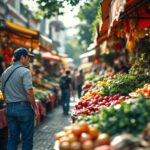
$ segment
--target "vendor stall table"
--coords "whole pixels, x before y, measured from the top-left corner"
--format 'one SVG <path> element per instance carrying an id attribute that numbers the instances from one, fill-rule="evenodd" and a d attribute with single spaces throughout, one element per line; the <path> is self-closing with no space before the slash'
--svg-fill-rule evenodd
<path id="1" fill-rule="evenodd" d="M 46 115 L 46 109 L 43 105 L 41 101 L 36 101 L 36 104 L 40 114 L 40 121 L 43 121 Z"/>
<path id="2" fill-rule="evenodd" d="M 6 114 L 6 108 L 2 108 L 4 109 L 0 109 L 0 129 L 4 129 L 3 128 L 7 127 L 7 123 Z"/>

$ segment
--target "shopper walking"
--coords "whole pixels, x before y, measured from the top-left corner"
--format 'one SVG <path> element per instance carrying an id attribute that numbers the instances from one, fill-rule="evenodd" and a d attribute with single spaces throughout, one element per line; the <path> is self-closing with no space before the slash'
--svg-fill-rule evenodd
<path id="1" fill-rule="evenodd" d="M 70 103 L 70 96 L 72 93 L 72 85 L 71 81 L 70 72 L 68 69 L 65 73 L 65 75 L 61 77 L 60 82 L 60 86 L 62 94 L 61 100 L 62 104 L 63 110 L 64 115 L 68 115 L 69 110 L 70 106 L 69 107 Z"/>
<path id="2" fill-rule="evenodd" d="M 34 119 L 34 113 L 37 120 L 39 119 L 39 115 L 38 110 L 36 106 L 32 87 L 32 78 L 30 70 L 27 68 L 29 64 L 30 59 L 33 55 L 32 54 L 28 52 L 26 48 L 20 48 L 14 51 L 14 62 L 10 67 L 6 69 L 2 75 L 2 89 L 5 99 L 5 101 L 7 105 L 7 112 L 8 126 L 9 134 L 8 141 L 7 150 L 17 150 L 17 146 L 20 133 L 21 133 L 22 141 L 22 150 L 32 150 L 33 144 L 33 139 Z"/>
<path id="3" fill-rule="evenodd" d="M 83 71 L 81 70 L 79 70 L 79 73 L 76 78 L 76 85 L 78 93 L 78 98 L 82 97 L 81 96 L 82 88 L 84 82 L 84 78 Z"/>

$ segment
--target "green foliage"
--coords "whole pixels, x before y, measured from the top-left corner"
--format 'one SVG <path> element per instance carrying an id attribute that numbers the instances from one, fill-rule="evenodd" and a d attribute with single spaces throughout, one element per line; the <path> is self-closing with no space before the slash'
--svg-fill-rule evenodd
<path id="1" fill-rule="evenodd" d="M 150 105 L 150 99 L 148 99 L 144 98 L 141 94 L 141 96 L 133 102 L 129 104 L 128 104 L 124 102 L 121 104 L 120 108 L 115 107 L 102 109 L 100 112 L 100 113 L 88 116 L 82 116 L 78 117 L 78 120 L 79 122 L 83 120 L 87 121 L 90 124 L 96 127 L 102 132 L 108 133 L 109 135 L 113 136 L 117 134 L 126 133 L 130 133 L 136 135 L 140 134 L 143 131 L 147 124 L 150 120 L 150 113 L 149 109 Z"/>
<path id="2" fill-rule="evenodd" d="M 114 79 L 114 76 L 108 83 L 108 84 L 101 86 L 98 87 L 101 92 L 103 96 L 108 95 L 113 95 L 118 94 L 123 95 L 127 95 L 131 92 L 138 88 L 140 88 L 144 86 L 144 84 L 149 83 L 150 81 L 150 76 L 148 75 L 138 76 L 127 74 L 121 75 L 123 74 L 117 74 L 117 75 Z"/>
<path id="3" fill-rule="evenodd" d="M 98 27 L 102 14 L 100 5 L 99 7 L 96 18 L 92 24 L 92 29 L 91 27 L 92 33 L 92 38 L 94 38 L 96 33 L 97 25 Z"/>
<path id="4" fill-rule="evenodd" d="M 131 68 L 130 67 L 129 73 L 135 75 L 150 75 L 149 63 L 150 61 L 150 56 L 145 54 L 146 53 L 141 53 L 140 57 L 135 58 L 135 61 Z"/>
<path id="5" fill-rule="evenodd" d="M 44 17 L 50 18 L 50 17 L 54 16 L 61 15 L 63 14 L 63 10 L 62 10 L 65 6 L 65 4 L 73 6 L 75 6 L 81 1 L 79 0 L 37 0 L 36 3 L 37 1 L 40 10 L 43 11 L 44 15 Z M 85 3 L 88 3 L 89 0 L 85 0 Z"/>
<path id="6" fill-rule="evenodd" d="M 86 50 L 88 46 L 92 43 L 92 39 L 94 36 L 96 29 L 97 26 L 99 22 L 99 18 L 101 17 L 100 4 L 100 0 L 84 0 L 84 5 L 81 7 L 80 8 L 79 14 L 76 16 L 80 19 L 81 23 L 79 26 L 79 32 L 80 40 L 80 44 L 86 44 Z M 44 17 L 49 18 L 53 16 L 62 15 L 63 15 L 64 12 L 63 11 L 65 8 L 66 3 L 68 5 L 75 6 L 79 4 L 80 0 L 37 0 L 36 3 L 37 1 L 40 11 L 42 12 L 39 13 L 38 11 L 36 14 L 37 18 L 38 17 L 42 14 Z"/>
<path id="7" fill-rule="evenodd" d="M 56 0 L 52 1 L 44 0 L 37 0 L 38 6 L 39 4 L 39 9 L 43 11 L 44 15 L 44 17 L 51 18 L 49 17 L 59 15 L 63 14 L 63 13 L 60 9 L 60 8 L 64 8 L 63 3 L 62 1 L 58 1 Z"/>
<path id="8" fill-rule="evenodd" d="M 100 10 L 99 12 L 99 14 L 98 12 L 99 8 L 100 9 L 99 0 L 93 0 L 91 3 L 80 8 L 80 10 L 77 16 L 80 20 L 81 21 L 81 25 L 79 27 L 79 36 L 81 37 L 80 39 L 80 43 L 85 42 L 88 47 L 92 42 L 92 37 L 93 33 L 91 32 L 95 32 L 96 26 L 98 22 L 98 18 L 100 18 L 100 13 L 101 15 Z M 97 21 L 94 20 L 96 19 Z M 97 16 L 97 12 L 98 14 Z"/>
<path id="9" fill-rule="evenodd" d="M 43 16 L 44 15 L 42 11 L 38 11 L 33 14 L 36 19 L 41 19 Z"/>
<path id="10" fill-rule="evenodd" d="M 45 90 L 45 92 L 36 92 L 35 94 L 35 98 L 42 101 L 43 100 L 48 96 L 48 94 Z"/>
<path id="11" fill-rule="evenodd" d="M 79 55 L 80 55 L 85 52 L 85 46 L 80 44 L 77 38 L 73 36 L 71 37 L 67 37 L 65 41 L 66 41 L 65 46 L 66 52 L 68 55 L 70 57 L 74 59 L 74 62 L 76 66 L 79 66 L 80 62 Z"/>

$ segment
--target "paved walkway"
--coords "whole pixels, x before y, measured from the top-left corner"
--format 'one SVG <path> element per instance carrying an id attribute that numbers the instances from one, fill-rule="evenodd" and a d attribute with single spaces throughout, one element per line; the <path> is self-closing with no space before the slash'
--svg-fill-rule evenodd
<path id="1" fill-rule="evenodd" d="M 55 137 L 55 133 L 59 132 L 66 126 L 71 124 L 71 116 L 69 115 L 67 116 L 63 115 L 62 111 L 62 107 L 61 106 L 57 106 L 57 107 L 53 109 L 53 111 L 48 113 L 44 121 L 40 124 L 38 128 L 35 129 L 34 138 L 34 145 L 33 150 L 54 150 Z M 73 107 L 75 102 L 71 102 L 70 105 L 71 109 Z M 19 145 L 19 150 L 21 150 L 21 145 Z"/>
<path id="2" fill-rule="evenodd" d="M 35 129 L 34 138 L 34 146 L 33 150 L 53 150 L 55 139 L 55 133 L 56 133 L 62 130 L 63 128 L 64 127 L 71 124 L 71 119 L 70 115 L 67 116 L 63 115 L 61 106 L 57 106 L 52 112 L 48 113 L 45 120 L 41 123 L 39 127 Z M 71 108 L 73 107 L 74 103 L 71 103 Z"/>
<path id="3" fill-rule="evenodd" d="M 53 112 L 48 114 L 45 121 L 36 129 L 34 136 L 34 150 L 53 150 L 53 148 L 55 140 L 55 133 L 56 133 L 62 130 L 64 126 L 66 126 L 70 124 L 71 122 L 71 117 L 69 116 L 65 116 L 62 114 L 62 110 L 60 106 L 59 107 L 54 109 Z"/>

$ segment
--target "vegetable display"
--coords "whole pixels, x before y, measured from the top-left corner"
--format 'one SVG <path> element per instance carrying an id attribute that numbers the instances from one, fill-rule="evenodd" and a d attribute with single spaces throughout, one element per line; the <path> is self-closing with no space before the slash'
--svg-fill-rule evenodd
<path id="1" fill-rule="evenodd" d="M 140 134 L 146 126 L 147 123 L 150 122 L 150 110 L 149 112 L 150 106 L 150 99 L 147 99 L 142 96 L 140 96 L 132 102 L 128 104 L 124 102 L 120 105 L 116 107 L 106 108 L 102 110 L 98 113 L 93 115 L 88 115 L 90 116 L 84 115 L 78 116 L 78 120 L 79 122 L 84 120 L 88 122 L 91 125 L 98 128 L 101 132 L 105 132 L 112 136 L 117 134 L 124 133 L 130 133 L 136 135 Z"/>

